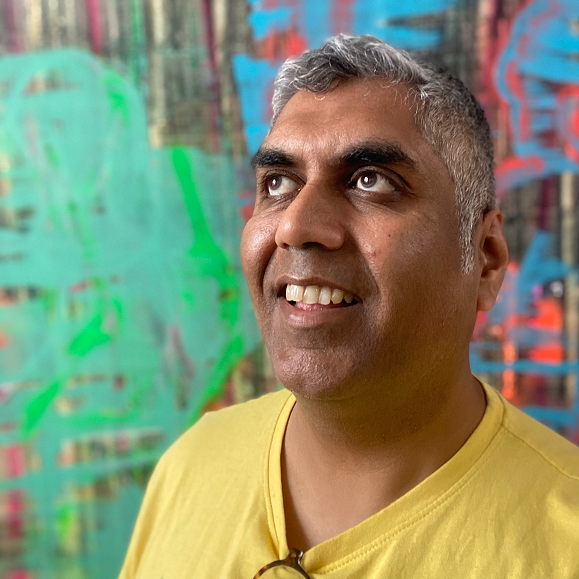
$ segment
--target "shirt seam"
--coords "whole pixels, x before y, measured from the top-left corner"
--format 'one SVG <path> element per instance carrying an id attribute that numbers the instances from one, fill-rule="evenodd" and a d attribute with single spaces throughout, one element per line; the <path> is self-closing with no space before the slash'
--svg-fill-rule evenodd
<path id="1" fill-rule="evenodd" d="M 526 440 L 513 432 L 509 427 L 503 426 L 507 433 L 525 445 L 535 453 L 539 455 L 543 460 L 549 464 L 558 471 L 558 472 L 566 477 L 579 482 L 579 477 L 564 471 L 555 463 L 540 450 L 536 448 L 530 443 Z"/>
<path id="2" fill-rule="evenodd" d="M 292 394 L 288 392 L 286 398 L 282 404 L 273 421 L 272 428 L 269 435 L 269 443 L 266 447 L 265 458 L 265 468 L 263 472 L 264 480 L 265 484 L 263 485 L 269 531 L 272 537 L 275 537 L 276 548 L 279 553 L 280 539 L 278 531 L 276 526 L 274 508 L 271 493 L 272 492 L 270 479 L 271 467 L 271 459 L 272 447 L 274 443 L 274 437 L 279 424 L 280 416 L 284 411 L 288 402 Z"/>
<path id="3" fill-rule="evenodd" d="M 437 499 L 430 505 L 418 516 L 418 514 L 411 520 L 401 524 L 398 528 L 378 538 L 370 545 L 346 557 L 339 563 L 330 564 L 325 571 L 320 570 L 315 573 L 322 575 L 339 570 L 377 549 L 404 531 L 423 520 L 450 500 L 455 495 L 459 493 L 482 469 L 499 446 L 502 435 L 505 428 L 501 421 L 500 425 L 485 451 L 485 457 L 476 461 L 471 467 L 455 485 L 456 488 L 449 490 L 442 496 Z"/>

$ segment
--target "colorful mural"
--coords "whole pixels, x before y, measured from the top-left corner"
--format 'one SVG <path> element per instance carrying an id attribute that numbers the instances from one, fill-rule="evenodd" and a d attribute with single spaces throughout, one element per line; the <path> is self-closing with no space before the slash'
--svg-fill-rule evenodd
<path id="1" fill-rule="evenodd" d="M 497 307 L 479 318 L 471 349 L 472 369 L 524 409 L 579 444 L 579 399 L 576 394 L 579 364 L 579 11 L 572 0 L 416 0 L 407 3 L 371 0 L 0 0 L 0 579 L 99 579 L 117 575 L 148 476 L 162 451 L 205 411 L 246 400 L 278 387 L 256 327 L 238 257 L 239 236 L 244 220 L 251 216 L 253 180 L 248 162 L 268 130 L 273 79 L 280 62 L 338 32 L 369 33 L 449 67 L 474 90 L 487 112 L 495 138 L 498 187 L 511 254 L 510 268 Z"/>

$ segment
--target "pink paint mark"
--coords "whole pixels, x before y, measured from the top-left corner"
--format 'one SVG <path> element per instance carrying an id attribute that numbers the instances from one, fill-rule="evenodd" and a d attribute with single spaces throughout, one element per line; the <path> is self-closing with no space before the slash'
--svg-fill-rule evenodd
<path id="1" fill-rule="evenodd" d="M 254 209 L 255 193 L 256 192 L 247 190 L 239 194 L 240 209 L 241 215 L 245 223 L 252 217 Z"/>
<path id="2" fill-rule="evenodd" d="M 350 32 L 352 28 L 352 8 L 355 0 L 335 0 L 332 4 L 331 20 L 332 34 L 337 34 L 341 32 Z"/>
<path id="3" fill-rule="evenodd" d="M 570 120 L 570 125 L 571 131 L 573 135 L 579 137 L 579 105 L 578 108 L 572 112 Z M 578 101 L 578 106 L 579 104 L 579 99 Z"/>
<path id="4" fill-rule="evenodd" d="M 203 12 L 203 16 L 205 24 L 205 32 L 208 60 L 208 65 L 210 72 L 210 80 L 212 96 L 209 105 L 209 112 L 210 128 L 208 136 L 210 140 L 211 149 L 216 153 L 220 150 L 220 132 L 219 128 L 220 110 L 220 100 L 218 97 L 220 91 L 218 67 L 216 57 L 216 43 L 212 13 L 211 0 L 203 0 L 201 4 Z"/>
<path id="5" fill-rule="evenodd" d="M 0 384 L 0 404 L 6 404 L 11 398 L 15 388 L 13 383 L 9 382 L 4 382 L 6 383 Z"/>
<path id="6" fill-rule="evenodd" d="M 7 575 L 6 574 L 6 579 L 33 579 L 33 575 L 32 572 L 25 569 L 17 569 L 19 570 L 15 570 L 9 571 Z"/>
<path id="7" fill-rule="evenodd" d="M 17 3 L 21 0 L 4 0 L 4 14 L 8 38 L 8 50 L 13 53 L 18 52 L 22 52 L 24 48 L 21 36 L 21 32 L 18 20 Z"/>
<path id="8" fill-rule="evenodd" d="M 17 516 L 25 511 L 25 500 L 23 491 L 19 489 L 11 490 L 7 494 L 6 514 L 10 517 Z"/>
<path id="9" fill-rule="evenodd" d="M 120 375 L 118 375 L 114 377 L 113 385 L 113 389 L 116 390 L 120 390 L 125 386 L 126 382 L 124 376 Z"/>
<path id="10" fill-rule="evenodd" d="M 3 348 L 8 346 L 10 342 L 10 340 L 7 334 L 1 333 L 0 334 L 0 348 Z"/>
<path id="11" fill-rule="evenodd" d="M 26 464 L 24 450 L 23 446 L 19 444 L 15 444 L 4 447 L 4 458 L 7 469 L 8 478 L 16 478 L 24 475 L 26 471 Z"/>
<path id="12" fill-rule="evenodd" d="M 82 281 L 76 283 L 71 286 L 70 287 L 70 292 L 73 293 L 78 293 L 92 287 L 93 284 L 89 281 Z"/>
<path id="13" fill-rule="evenodd" d="M 88 16 L 90 36 L 91 48 L 94 53 L 98 55 L 102 55 L 103 42 L 102 25 L 99 0 L 86 0 L 86 4 Z"/>

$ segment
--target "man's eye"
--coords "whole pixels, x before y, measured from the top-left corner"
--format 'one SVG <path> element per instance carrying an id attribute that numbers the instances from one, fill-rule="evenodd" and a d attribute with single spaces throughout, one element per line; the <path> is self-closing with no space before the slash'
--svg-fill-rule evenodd
<path id="1" fill-rule="evenodd" d="M 267 178 L 266 183 L 267 191 L 270 196 L 278 196 L 293 193 L 298 191 L 301 187 L 295 181 L 286 176 L 280 175 L 277 175 Z"/>
<path id="2" fill-rule="evenodd" d="M 358 189 L 365 191 L 390 193 L 396 190 L 396 189 L 392 183 L 385 176 L 373 171 L 368 171 L 360 175 L 356 181 L 355 186 Z"/>

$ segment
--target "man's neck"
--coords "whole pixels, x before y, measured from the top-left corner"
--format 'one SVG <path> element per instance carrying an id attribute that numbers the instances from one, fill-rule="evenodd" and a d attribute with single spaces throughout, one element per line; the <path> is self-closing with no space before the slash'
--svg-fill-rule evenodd
<path id="1" fill-rule="evenodd" d="M 291 546 L 306 549 L 347 529 L 389 505 L 433 473 L 452 457 L 468 439 L 484 415 L 486 401 L 482 385 L 469 373 L 453 386 L 440 389 L 433 385 L 422 385 L 414 390 L 423 394 L 421 399 L 381 400 L 375 398 L 365 401 L 360 398 L 337 401 L 298 400 L 290 417 L 286 431 L 282 459 L 282 467 L 288 538 Z"/>

